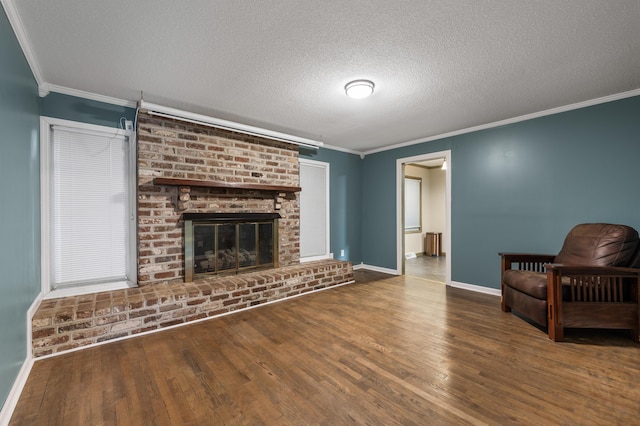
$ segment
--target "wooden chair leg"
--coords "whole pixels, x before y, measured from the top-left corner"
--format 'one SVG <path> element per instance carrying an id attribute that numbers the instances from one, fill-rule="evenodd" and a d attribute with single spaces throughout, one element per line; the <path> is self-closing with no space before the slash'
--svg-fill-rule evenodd
<path id="1" fill-rule="evenodd" d="M 558 325 L 553 323 L 549 323 L 548 328 L 548 334 L 549 338 L 555 342 L 558 342 L 563 341 L 564 337 L 564 331 L 563 327 L 559 326 Z"/>
<path id="2" fill-rule="evenodd" d="M 504 312 L 511 312 L 511 307 L 506 305 L 504 298 L 504 296 L 502 296 L 501 299 L 501 310 Z"/>
<path id="3" fill-rule="evenodd" d="M 504 312 L 511 312 L 511 307 L 506 305 L 504 293 L 505 293 L 505 285 L 503 281 L 501 279 L 501 310 Z"/>
<path id="4" fill-rule="evenodd" d="M 562 341 L 564 337 L 562 302 L 562 294 L 561 292 L 562 286 L 559 275 L 552 270 L 547 270 L 547 312 L 548 334 L 550 339 L 556 342 Z"/>
<path id="5" fill-rule="evenodd" d="M 564 335 L 564 329 L 562 323 L 562 317 L 561 308 L 555 305 L 552 301 L 548 301 L 548 305 L 547 306 L 548 310 L 547 315 L 548 331 L 548 335 L 550 339 L 556 342 L 563 341 Z"/>

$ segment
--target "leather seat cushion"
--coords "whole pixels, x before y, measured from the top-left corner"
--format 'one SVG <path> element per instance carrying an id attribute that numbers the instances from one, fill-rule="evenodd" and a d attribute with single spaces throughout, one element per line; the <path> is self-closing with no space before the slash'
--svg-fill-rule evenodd
<path id="1" fill-rule="evenodd" d="M 544 300 L 540 300 L 518 291 L 510 287 L 505 287 L 504 298 L 507 305 L 517 312 L 545 327 L 547 326 L 547 302 Z"/>
<path id="2" fill-rule="evenodd" d="M 547 274 L 545 273 L 522 270 L 504 270 L 503 282 L 508 286 L 537 299 L 546 300 L 547 298 Z"/>
<path id="3" fill-rule="evenodd" d="M 635 252 L 638 242 L 638 232 L 632 227 L 621 225 L 598 223 L 577 225 L 571 230 L 565 239 L 562 249 L 555 259 L 555 263 L 570 265 L 613 266 L 627 266 Z"/>

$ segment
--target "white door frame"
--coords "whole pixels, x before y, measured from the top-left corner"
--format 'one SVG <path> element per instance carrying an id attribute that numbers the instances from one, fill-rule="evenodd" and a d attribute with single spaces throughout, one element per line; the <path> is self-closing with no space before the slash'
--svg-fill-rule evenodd
<path id="1" fill-rule="evenodd" d="M 397 275 L 403 275 L 403 269 L 404 236 L 403 221 L 404 214 L 403 207 L 403 195 L 404 165 L 417 162 L 441 158 L 445 158 L 447 164 L 447 168 L 445 172 L 445 182 L 446 234 L 444 241 L 443 247 L 445 254 L 446 273 L 445 284 L 450 286 L 451 282 L 451 259 L 453 254 L 451 250 L 451 173 L 452 166 L 450 150 L 442 151 L 397 159 L 396 172 L 396 198 L 397 212 L 396 216 L 397 220 L 396 226 L 397 246 L 397 258 L 396 271 Z"/>

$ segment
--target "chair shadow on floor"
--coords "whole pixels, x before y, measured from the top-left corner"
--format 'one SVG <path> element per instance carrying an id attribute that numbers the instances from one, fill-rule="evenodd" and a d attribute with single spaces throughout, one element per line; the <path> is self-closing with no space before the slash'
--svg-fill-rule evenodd
<path id="1" fill-rule="evenodd" d="M 629 330 L 617 329 L 606 329 L 570 328 L 566 328 L 565 333 L 564 340 L 558 344 L 568 343 L 581 345 L 602 346 L 613 346 L 626 347 L 636 343 L 629 340 L 631 336 Z M 542 337 L 548 338 L 546 328 L 515 311 L 510 312 L 533 327 L 538 329 Z"/>

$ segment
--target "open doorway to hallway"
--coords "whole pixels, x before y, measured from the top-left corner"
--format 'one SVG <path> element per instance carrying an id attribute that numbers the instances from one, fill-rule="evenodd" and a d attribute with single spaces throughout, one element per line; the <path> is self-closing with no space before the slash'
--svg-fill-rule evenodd
<path id="1" fill-rule="evenodd" d="M 404 237 L 405 275 L 428 279 L 434 281 L 444 283 L 446 278 L 445 273 L 446 264 L 443 257 L 446 253 L 442 250 L 442 238 L 446 225 L 446 204 L 445 181 L 446 167 L 444 157 L 405 164 L 404 171 L 405 180 L 404 197 L 404 207 L 405 229 Z M 412 220 L 416 222 L 414 228 L 408 227 Z M 408 188 L 406 184 L 415 185 L 415 190 Z"/>
<path id="2" fill-rule="evenodd" d="M 450 150 L 397 160 L 398 178 L 398 273 L 443 283 L 450 284 L 450 210 Z"/>
<path id="3" fill-rule="evenodd" d="M 405 275 L 425 279 L 444 284 L 446 281 L 446 262 L 444 256 L 433 257 L 431 256 L 422 255 L 412 258 L 406 259 L 405 266 Z"/>

